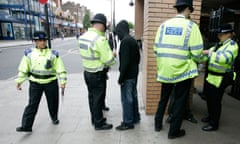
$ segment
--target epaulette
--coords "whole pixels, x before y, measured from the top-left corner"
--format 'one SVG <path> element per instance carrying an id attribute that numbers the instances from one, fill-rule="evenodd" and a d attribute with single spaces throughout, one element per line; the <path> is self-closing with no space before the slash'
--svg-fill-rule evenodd
<path id="1" fill-rule="evenodd" d="M 25 48 L 24 55 L 27 56 L 28 56 L 28 53 L 29 55 L 32 51 L 32 49 L 31 48 L 27 48 L 26 50 Z"/>
<path id="2" fill-rule="evenodd" d="M 56 56 L 57 57 L 59 57 L 59 55 L 58 51 L 54 50 L 52 50 L 52 54 Z"/>
<path id="3" fill-rule="evenodd" d="M 232 40 L 230 44 L 233 45 L 235 45 L 235 41 Z"/>

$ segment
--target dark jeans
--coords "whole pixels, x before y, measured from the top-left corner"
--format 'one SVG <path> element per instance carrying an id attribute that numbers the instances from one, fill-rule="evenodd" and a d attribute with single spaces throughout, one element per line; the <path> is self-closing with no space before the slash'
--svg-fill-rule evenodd
<path id="1" fill-rule="evenodd" d="M 105 95 L 106 81 L 106 77 L 105 73 L 101 71 L 101 72 L 92 73 L 84 71 L 84 77 L 88 90 L 88 91 L 89 108 L 90 108 L 92 122 L 94 123 L 95 127 L 99 127 L 104 123 L 103 116 L 102 108 L 104 100 Z"/>
<path id="2" fill-rule="evenodd" d="M 163 125 L 162 124 L 162 122 L 165 111 L 171 92 L 173 92 L 172 97 L 174 100 L 174 102 L 172 106 L 172 120 L 170 123 L 169 135 L 174 135 L 178 134 L 179 131 L 181 126 L 184 115 L 185 110 L 186 106 L 187 99 L 189 96 L 189 92 L 191 84 L 192 79 L 187 79 L 187 80 L 180 82 L 172 84 L 168 83 L 162 83 L 161 95 L 161 99 L 160 99 L 155 117 L 155 126 Z"/>
<path id="3" fill-rule="evenodd" d="M 58 113 L 59 99 L 59 95 L 58 84 L 57 80 L 55 80 L 47 84 L 39 84 L 35 82 L 31 82 L 30 80 L 29 95 L 29 102 L 24 111 L 22 119 L 22 127 L 27 128 L 32 128 L 33 123 L 35 118 L 35 116 L 38 110 L 39 105 L 43 92 L 45 92 L 47 102 L 48 106 L 49 113 L 52 120 L 57 120 L 58 118 Z"/>
<path id="4" fill-rule="evenodd" d="M 140 120 L 140 115 L 139 111 L 138 102 L 137 86 L 137 79 L 127 79 L 129 80 L 125 80 L 123 85 L 121 85 L 121 98 L 123 114 L 123 123 L 124 123 L 128 125 L 132 125 Z"/>

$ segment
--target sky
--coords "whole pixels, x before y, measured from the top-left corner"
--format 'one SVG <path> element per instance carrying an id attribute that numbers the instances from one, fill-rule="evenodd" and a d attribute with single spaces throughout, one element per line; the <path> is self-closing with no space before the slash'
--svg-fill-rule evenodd
<path id="1" fill-rule="evenodd" d="M 63 0 L 63 4 L 64 3 L 68 1 L 69 1 L 73 2 L 78 3 L 87 7 L 92 12 L 95 14 L 98 13 L 104 13 L 109 21 L 111 20 L 111 0 Z M 119 21 L 124 19 L 133 23 L 134 23 L 135 8 L 133 5 L 132 7 L 130 6 L 129 5 L 130 0 L 115 0 L 115 15 L 116 23 L 120 22 Z"/>

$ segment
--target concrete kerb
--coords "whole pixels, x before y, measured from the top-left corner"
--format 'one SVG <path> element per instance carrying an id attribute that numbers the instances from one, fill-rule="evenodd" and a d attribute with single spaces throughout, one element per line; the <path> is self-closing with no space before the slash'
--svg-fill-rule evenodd
<path id="1" fill-rule="evenodd" d="M 21 46 L 31 45 L 35 43 L 30 40 L 2 40 L 4 41 L 0 41 L 0 51 L 1 53 L 1 49 L 12 47 Z M 61 38 L 57 38 L 50 41 L 53 42 L 57 41 L 62 40 Z M 74 37 L 66 37 L 68 38 L 64 38 L 64 40 L 73 39 L 77 39 Z"/>

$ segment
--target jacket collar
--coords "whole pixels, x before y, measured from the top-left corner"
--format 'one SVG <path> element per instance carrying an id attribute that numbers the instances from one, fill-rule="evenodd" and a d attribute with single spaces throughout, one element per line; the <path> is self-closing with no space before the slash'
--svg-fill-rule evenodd
<path id="1" fill-rule="evenodd" d="M 88 31 L 92 31 L 95 32 L 100 35 L 103 36 L 105 35 L 105 33 L 100 31 L 95 28 L 89 28 Z"/>

